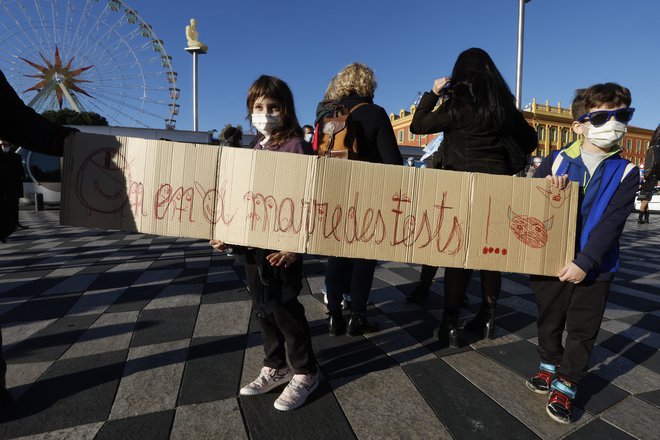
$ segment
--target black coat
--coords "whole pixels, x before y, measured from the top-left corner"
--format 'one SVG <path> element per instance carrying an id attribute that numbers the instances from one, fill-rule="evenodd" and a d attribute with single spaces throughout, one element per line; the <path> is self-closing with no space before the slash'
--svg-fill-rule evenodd
<path id="1" fill-rule="evenodd" d="M 41 153 L 62 156 L 65 137 L 76 129 L 66 128 L 51 122 L 24 104 L 8 82 L 4 74 L 0 71 L 0 132 L 0 138 L 16 145 Z M 7 157 L 0 161 L 0 215 L 0 238 L 4 239 L 12 233 L 18 221 L 18 208 L 17 199 L 23 191 L 17 188 L 15 174 L 17 167 L 15 161 Z"/>
<path id="2" fill-rule="evenodd" d="M 282 267 L 273 266 L 266 260 L 268 255 L 278 251 L 256 248 L 245 249 L 246 268 L 251 295 L 259 312 L 266 314 L 272 313 L 279 306 L 297 297 L 302 289 L 302 282 L 304 277 L 302 255 L 288 267 Z"/>
<path id="3" fill-rule="evenodd" d="M 22 177 L 24 174 L 20 156 L 12 152 L 8 153 L 0 152 L 0 239 L 3 240 L 13 233 L 18 225 L 19 199 L 22 195 L 23 191 Z"/>
<path id="4" fill-rule="evenodd" d="M 521 112 L 513 111 L 509 116 L 508 127 L 493 127 L 478 118 L 476 112 L 467 114 L 461 121 L 454 120 L 449 116 L 446 106 L 441 104 L 434 112 L 439 96 L 432 93 L 424 93 L 416 110 L 410 128 L 411 132 L 417 134 L 427 134 L 444 132 L 443 169 L 478 172 L 494 174 L 512 174 L 508 156 L 502 141 L 503 136 L 509 136 L 526 151 L 531 152 L 537 147 L 538 143 L 536 131 L 525 120 Z"/>
<path id="5" fill-rule="evenodd" d="M 77 130 L 60 126 L 48 120 L 23 103 L 6 79 L 4 75 L 0 70 L 0 101 L 2 105 L 0 109 L 0 137 L 12 144 L 23 147 L 36 152 L 57 156 L 63 156 L 64 137 L 72 132 Z"/>
<path id="6" fill-rule="evenodd" d="M 10 152 L 8 153 L 0 153 L 0 156 L 7 165 L 9 174 L 9 178 L 13 184 L 13 193 L 10 193 L 10 197 L 17 198 L 23 197 L 23 182 L 25 175 L 25 171 L 22 163 L 22 159 L 20 155 L 14 152 Z"/>

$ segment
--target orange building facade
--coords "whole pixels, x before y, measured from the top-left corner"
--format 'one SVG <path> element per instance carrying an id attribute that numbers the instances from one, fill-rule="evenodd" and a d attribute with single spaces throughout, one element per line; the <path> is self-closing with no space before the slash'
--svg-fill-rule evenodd
<path id="1" fill-rule="evenodd" d="M 526 121 L 536 129 L 539 141 L 539 145 L 535 155 L 543 157 L 547 156 L 551 151 L 556 150 L 577 139 L 577 135 L 572 131 L 571 126 L 573 121 L 570 107 L 562 107 L 561 102 L 556 106 L 551 106 L 547 100 L 544 104 L 538 104 L 535 99 L 523 111 Z M 416 109 L 414 105 L 410 107 L 410 111 L 400 110 L 398 115 L 390 112 L 390 118 L 399 147 L 419 147 L 422 156 L 421 148 L 425 147 L 437 135 L 415 135 L 410 132 L 409 127 Z M 621 145 L 623 150 L 622 156 L 637 165 L 643 163 L 646 152 L 649 147 L 651 137 L 654 130 L 637 127 L 631 125 L 623 139 Z"/>

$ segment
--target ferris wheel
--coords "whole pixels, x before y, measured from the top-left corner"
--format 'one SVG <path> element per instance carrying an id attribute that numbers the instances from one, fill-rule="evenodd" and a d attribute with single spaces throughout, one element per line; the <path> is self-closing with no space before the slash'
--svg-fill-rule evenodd
<path id="1" fill-rule="evenodd" d="M 151 26 L 122 0 L 0 0 L 0 68 L 20 96 L 38 112 L 68 108 L 78 111 L 95 112 L 106 118 L 110 125 L 175 129 L 179 94 L 176 84 L 177 74 L 172 68 L 172 57 L 167 54 L 162 40 L 158 38 Z"/>

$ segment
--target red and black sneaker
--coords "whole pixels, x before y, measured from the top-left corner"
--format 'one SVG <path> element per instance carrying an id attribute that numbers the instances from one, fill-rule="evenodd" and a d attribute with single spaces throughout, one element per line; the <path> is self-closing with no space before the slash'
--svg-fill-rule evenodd
<path id="1" fill-rule="evenodd" d="M 541 362 L 539 371 L 536 375 L 528 379 L 526 383 L 527 388 L 538 394 L 548 394 L 550 390 L 551 384 L 555 374 L 556 370 L 556 366 L 552 364 Z"/>
<path id="2" fill-rule="evenodd" d="M 565 378 L 559 377 L 552 383 L 550 395 L 546 409 L 551 418 L 560 423 L 567 424 L 571 423 L 571 418 L 573 406 L 573 400 L 576 394 L 576 385 Z"/>

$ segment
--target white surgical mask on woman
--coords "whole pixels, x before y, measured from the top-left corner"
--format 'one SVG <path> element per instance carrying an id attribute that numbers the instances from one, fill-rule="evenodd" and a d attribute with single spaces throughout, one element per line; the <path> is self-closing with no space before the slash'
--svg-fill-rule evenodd
<path id="1" fill-rule="evenodd" d="M 313 137 L 312 133 L 306 133 L 304 136 L 304 140 L 309 143 L 312 141 L 312 137 Z"/>
<path id="2" fill-rule="evenodd" d="M 624 136 L 627 131 L 627 125 L 612 119 L 603 125 L 598 127 L 589 126 L 585 125 L 588 131 L 585 137 L 586 137 L 591 144 L 601 149 L 609 149 L 618 143 Z"/>
<path id="3" fill-rule="evenodd" d="M 266 141 L 269 139 L 273 131 L 282 126 L 282 121 L 281 116 L 263 113 L 255 114 L 254 112 L 251 117 L 252 124 L 264 137 Z"/>

